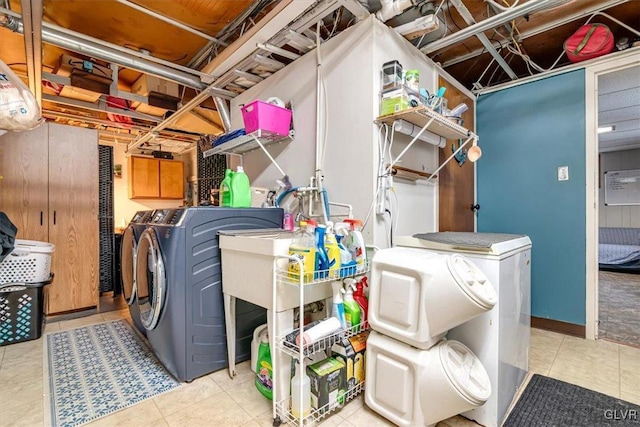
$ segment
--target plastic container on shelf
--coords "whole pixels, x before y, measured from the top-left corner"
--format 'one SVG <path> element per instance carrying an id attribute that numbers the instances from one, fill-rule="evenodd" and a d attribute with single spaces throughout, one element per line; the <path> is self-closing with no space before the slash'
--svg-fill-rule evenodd
<path id="1" fill-rule="evenodd" d="M 278 135 L 287 136 L 289 133 L 292 115 L 292 111 L 286 108 L 271 104 L 258 100 L 248 104 L 241 108 L 246 133 L 248 134 L 257 130 L 267 131 Z"/>

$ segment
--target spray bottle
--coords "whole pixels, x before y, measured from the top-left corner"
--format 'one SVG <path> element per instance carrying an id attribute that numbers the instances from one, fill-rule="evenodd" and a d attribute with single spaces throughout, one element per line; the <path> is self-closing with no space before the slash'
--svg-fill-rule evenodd
<path id="1" fill-rule="evenodd" d="M 366 249 L 363 236 L 360 230 L 362 226 L 362 221 L 355 219 L 345 219 L 344 222 L 349 224 L 351 228 L 350 231 L 350 237 L 351 237 L 348 248 L 357 264 L 357 271 L 360 272 L 364 271 L 366 262 Z"/>
<path id="2" fill-rule="evenodd" d="M 353 298 L 357 301 L 361 309 L 360 321 L 363 322 L 363 327 L 365 330 L 368 326 L 367 322 L 368 312 L 368 300 L 364 292 L 364 287 L 368 287 L 367 277 L 366 276 L 356 283 L 356 289 L 353 294 Z"/>
<path id="3" fill-rule="evenodd" d="M 341 255 L 336 236 L 334 233 L 333 223 L 329 221 L 327 224 L 327 232 L 326 236 L 325 245 L 328 257 L 329 267 L 329 278 L 340 278 Z"/>
<path id="4" fill-rule="evenodd" d="M 331 316 L 337 318 L 340 322 L 342 329 L 346 329 L 346 323 L 344 307 L 342 296 L 341 294 L 345 292 L 342 286 L 342 282 L 336 281 L 332 282 L 333 294 L 333 300 Z"/>
<path id="5" fill-rule="evenodd" d="M 340 251 L 341 259 L 340 277 L 345 277 L 357 274 L 356 273 L 356 261 L 354 261 L 350 252 L 345 245 L 348 237 L 348 231 L 350 227 L 347 223 L 341 222 L 335 224 L 335 234 L 338 245 Z"/>
<path id="6" fill-rule="evenodd" d="M 345 319 L 346 325 L 348 329 L 354 332 L 358 332 L 357 327 L 360 323 L 361 308 L 353 296 L 353 293 L 356 288 L 355 284 L 356 280 L 352 278 L 344 279 L 345 287 L 345 294 L 343 303 L 344 307 Z"/>
<path id="7" fill-rule="evenodd" d="M 325 245 L 326 226 L 321 224 L 315 228 L 315 234 L 316 238 L 315 242 L 316 248 L 316 272 L 314 275 L 314 279 L 325 279 L 328 275 L 330 266 L 329 259 Z"/>

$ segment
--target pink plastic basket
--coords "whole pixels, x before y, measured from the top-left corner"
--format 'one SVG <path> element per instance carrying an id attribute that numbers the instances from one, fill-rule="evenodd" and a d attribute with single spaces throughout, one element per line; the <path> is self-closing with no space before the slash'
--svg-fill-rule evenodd
<path id="1" fill-rule="evenodd" d="M 289 134 L 291 120 L 292 114 L 291 110 L 261 101 L 257 100 L 242 107 L 242 114 L 245 127 L 245 131 L 247 134 L 255 131 L 259 129 L 273 133 L 285 136 Z"/>

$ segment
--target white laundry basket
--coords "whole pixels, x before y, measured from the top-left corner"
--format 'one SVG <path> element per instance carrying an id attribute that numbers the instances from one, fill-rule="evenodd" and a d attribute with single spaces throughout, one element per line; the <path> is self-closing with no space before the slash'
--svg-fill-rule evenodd
<path id="1" fill-rule="evenodd" d="M 0 264 L 0 284 L 13 283 L 38 283 L 47 281 L 50 277 L 51 263 L 51 256 L 56 246 L 50 243 L 37 241 L 16 239 L 14 249 Z"/>

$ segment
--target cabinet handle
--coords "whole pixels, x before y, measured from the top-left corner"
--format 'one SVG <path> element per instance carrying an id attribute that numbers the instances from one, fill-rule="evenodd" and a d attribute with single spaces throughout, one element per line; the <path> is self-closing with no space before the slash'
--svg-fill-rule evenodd
<path id="1" fill-rule="evenodd" d="M 40 225 L 43 226 L 43 211 L 40 211 Z"/>
<path id="2" fill-rule="evenodd" d="M 56 225 L 56 212 L 54 209 L 53 218 L 53 224 Z"/>

